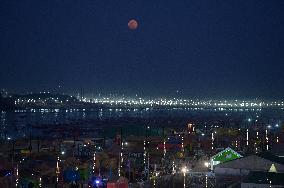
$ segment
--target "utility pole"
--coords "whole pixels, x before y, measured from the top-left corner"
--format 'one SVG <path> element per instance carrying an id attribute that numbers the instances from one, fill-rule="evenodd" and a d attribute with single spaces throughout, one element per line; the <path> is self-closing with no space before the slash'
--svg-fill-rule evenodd
<path id="1" fill-rule="evenodd" d="M 164 165 L 165 162 L 166 152 L 166 148 L 165 133 L 165 128 L 163 125 L 163 160 L 162 164 L 164 172 L 165 172 L 165 163 Z"/>
<path id="2" fill-rule="evenodd" d="M 11 176 L 11 184 L 13 187 L 13 182 L 14 168 L 14 152 L 15 144 L 15 140 L 12 140 L 12 161 Z"/>
<path id="3" fill-rule="evenodd" d="M 120 141 L 119 146 L 120 144 L 120 150 L 118 160 L 119 161 L 118 166 L 118 175 L 120 178 L 121 174 L 121 170 L 123 161 L 123 152 L 122 154 L 123 149 L 122 134 L 123 134 L 122 131 L 122 126 L 120 129 Z"/>
<path id="4" fill-rule="evenodd" d="M 150 159 L 149 153 L 148 151 L 148 168 L 147 166 L 148 169 L 147 178 L 149 181 L 150 171 L 150 163 L 149 165 L 150 162 L 149 157 Z"/>

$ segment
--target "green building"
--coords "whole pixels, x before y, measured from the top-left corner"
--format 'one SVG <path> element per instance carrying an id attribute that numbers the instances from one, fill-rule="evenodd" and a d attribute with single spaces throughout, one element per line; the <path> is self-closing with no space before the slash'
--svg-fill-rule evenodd
<path id="1" fill-rule="evenodd" d="M 220 152 L 210 158 L 211 171 L 212 170 L 215 165 L 229 161 L 243 157 L 243 156 L 236 152 L 232 149 L 228 147 L 229 148 L 227 148 Z"/>

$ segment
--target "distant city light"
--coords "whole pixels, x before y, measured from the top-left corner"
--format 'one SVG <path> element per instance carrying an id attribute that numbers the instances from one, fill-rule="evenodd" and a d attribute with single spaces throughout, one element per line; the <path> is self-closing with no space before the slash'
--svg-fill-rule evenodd
<path id="1" fill-rule="evenodd" d="M 232 111 L 236 109 L 241 111 L 242 110 L 255 110 L 260 111 L 264 107 L 271 107 L 284 108 L 284 101 L 271 101 L 249 100 L 245 101 L 235 100 L 214 100 L 184 99 L 170 98 L 172 99 L 162 98 L 149 99 L 138 97 L 125 97 L 124 95 L 120 97 L 103 97 L 100 95 L 97 97 L 91 97 L 87 98 L 85 97 L 77 96 L 77 98 L 71 96 L 67 99 L 61 99 L 58 97 L 47 96 L 39 97 L 29 97 L 31 98 L 20 97 L 15 100 L 15 105 L 36 104 L 36 103 L 45 105 L 51 102 L 57 104 L 61 104 L 65 102 L 75 102 L 77 101 L 86 103 L 103 104 L 108 104 L 112 106 L 115 105 L 124 106 L 134 106 L 134 105 L 147 107 L 146 110 L 149 110 L 149 107 L 158 106 L 172 106 L 189 107 L 195 110 L 203 109 L 205 107 L 212 107 L 216 110 L 221 110 L 219 111 L 228 110 Z M 248 122 L 250 122 L 253 120 L 249 117 Z M 224 114 L 227 116 L 230 114 L 226 113 Z M 48 91 L 44 93 L 49 93 Z"/>

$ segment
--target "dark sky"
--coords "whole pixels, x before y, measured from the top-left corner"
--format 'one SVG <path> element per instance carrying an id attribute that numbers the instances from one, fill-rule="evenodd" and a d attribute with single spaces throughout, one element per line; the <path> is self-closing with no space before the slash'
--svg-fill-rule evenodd
<path id="1" fill-rule="evenodd" d="M 284 90 L 284 0 L 278 0 L 138 0 L 0 0 L 0 87 L 19 92 L 27 91 L 54 90 L 59 85 L 63 86 L 62 90 L 71 92 L 77 91 L 82 87 L 85 91 L 106 92 L 114 92 L 158 96 L 165 96 L 174 95 L 178 89 L 181 96 L 220 97 L 283 97 Z M 127 24 L 132 17 L 139 22 L 138 30 L 128 30 Z"/>

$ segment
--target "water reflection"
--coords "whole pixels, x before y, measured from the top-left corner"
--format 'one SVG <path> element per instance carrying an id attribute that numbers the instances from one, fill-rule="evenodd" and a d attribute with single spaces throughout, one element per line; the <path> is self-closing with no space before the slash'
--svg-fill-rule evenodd
<path id="1" fill-rule="evenodd" d="M 213 108 L 209 109 L 199 108 L 182 108 L 160 109 L 144 108 L 146 109 L 92 109 L 88 110 L 84 109 L 41 109 L 19 110 L 15 110 L 14 112 L 1 112 L 0 127 L 0 137 L 3 139 L 7 139 L 7 137 L 25 137 L 30 134 L 32 125 L 40 125 L 44 124 L 48 125 L 67 124 L 71 122 L 83 120 L 96 119 L 105 119 L 112 118 L 133 117 L 146 118 L 161 117 L 180 117 L 205 116 L 211 116 L 221 115 L 226 116 L 230 115 L 231 116 L 235 114 L 253 117 L 254 116 L 257 118 L 262 115 L 265 115 L 265 117 L 270 118 L 284 119 L 284 111 L 279 109 L 278 110 L 264 109 L 235 109 Z"/>

